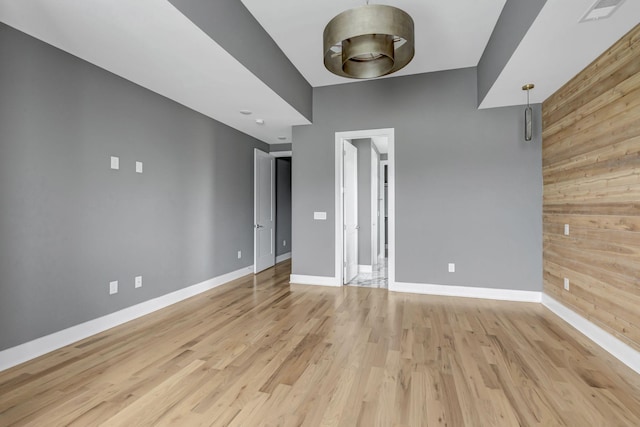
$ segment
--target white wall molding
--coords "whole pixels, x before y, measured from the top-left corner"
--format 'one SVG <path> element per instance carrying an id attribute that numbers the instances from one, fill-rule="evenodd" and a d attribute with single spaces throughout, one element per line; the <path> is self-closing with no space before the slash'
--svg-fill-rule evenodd
<path id="1" fill-rule="evenodd" d="M 276 263 L 278 263 L 282 262 L 291 258 L 292 256 L 291 252 L 287 252 L 289 253 L 282 254 L 276 257 Z"/>
<path id="2" fill-rule="evenodd" d="M 290 274 L 290 283 L 295 284 L 313 285 L 326 286 L 330 286 L 337 287 L 342 286 L 339 281 L 336 277 L 318 276 L 300 275 Z"/>
<path id="3" fill-rule="evenodd" d="M 8 349 L 0 351 L 0 372 L 7 369 L 45 354 L 122 324 L 151 313 L 239 278 L 253 273 L 253 265 L 205 281 L 135 305 L 118 311 L 65 329 Z"/>
<path id="4" fill-rule="evenodd" d="M 372 273 L 373 269 L 373 266 L 371 265 L 359 265 L 358 268 L 359 273 Z"/>
<path id="5" fill-rule="evenodd" d="M 640 374 L 640 353 L 616 337 L 575 312 L 548 295 L 543 293 L 542 296 L 542 304 L 556 315 L 564 320 L 584 335 L 629 367 Z"/>
<path id="6" fill-rule="evenodd" d="M 400 282 L 394 282 L 389 284 L 389 290 L 397 292 L 413 293 L 431 295 L 477 298 L 521 302 L 535 302 L 540 303 L 542 299 L 541 292 L 490 288 L 484 288 L 460 286 L 431 284 L 410 283 Z"/>

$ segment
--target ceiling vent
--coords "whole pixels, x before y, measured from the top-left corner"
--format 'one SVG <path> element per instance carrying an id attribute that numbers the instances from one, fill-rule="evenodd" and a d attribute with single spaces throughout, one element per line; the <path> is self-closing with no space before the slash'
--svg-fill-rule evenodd
<path id="1" fill-rule="evenodd" d="M 607 18 L 611 16 L 614 12 L 625 0 L 597 0 L 588 10 L 583 16 L 579 22 L 583 22 L 594 21 Z"/>

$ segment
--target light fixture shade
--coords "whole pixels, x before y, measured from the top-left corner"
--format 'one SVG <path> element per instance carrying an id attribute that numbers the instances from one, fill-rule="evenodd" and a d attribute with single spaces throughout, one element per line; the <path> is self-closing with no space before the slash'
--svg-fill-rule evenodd
<path id="1" fill-rule="evenodd" d="M 531 141 L 533 132 L 532 131 L 532 108 L 528 105 L 525 109 L 524 120 L 524 137 L 525 141 Z"/>
<path id="2" fill-rule="evenodd" d="M 529 103 L 529 91 L 534 89 L 535 85 L 531 83 L 522 86 L 522 90 L 527 92 L 527 105 L 524 112 L 524 137 L 525 141 L 531 141 L 533 134 L 532 113 L 533 113 Z"/>
<path id="3" fill-rule="evenodd" d="M 324 65 L 331 72 L 337 75 L 350 78 L 371 78 L 390 74 L 399 70 L 408 64 L 414 56 L 414 24 L 412 18 L 405 12 L 400 9 L 390 6 L 376 4 L 363 6 L 345 11 L 333 18 L 326 26 L 323 35 Z"/>

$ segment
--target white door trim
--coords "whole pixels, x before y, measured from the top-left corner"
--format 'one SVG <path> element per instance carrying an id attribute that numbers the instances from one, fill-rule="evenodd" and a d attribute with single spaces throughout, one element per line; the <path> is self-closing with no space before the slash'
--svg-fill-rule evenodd
<path id="1" fill-rule="evenodd" d="M 388 261 L 388 281 L 390 288 L 395 282 L 395 190 L 394 147 L 394 128 L 386 128 L 384 129 L 377 129 L 353 131 L 339 132 L 335 132 L 335 182 L 334 193 L 335 197 L 334 201 L 335 205 L 335 259 L 334 278 L 337 283 L 343 283 L 343 225 L 344 221 L 343 214 L 343 204 L 341 191 L 343 184 L 343 168 L 342 141 L 345 139 L 351 139 L 366 138 L 376 136 L 388 137 L 388 213 L 389 217 L 388 232 L 388 248 L 389 252 Z"/>

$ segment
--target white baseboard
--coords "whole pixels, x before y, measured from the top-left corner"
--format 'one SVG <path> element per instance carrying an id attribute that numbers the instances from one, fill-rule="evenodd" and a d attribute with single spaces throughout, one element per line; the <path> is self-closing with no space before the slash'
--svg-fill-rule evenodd
<path id="1" fill-rule="evenodd" d="M 0 351 L 0 371 L 2 371 L 45 354 L 127 322 L 161 309 L 249 274 L 253 273 L 253 266 L 249 266 L 170 293 L 92 320 L 71 327 L 8 349 Z"/>
<path id="2" fill-rule="evenodd" d="M 290 283 L 297 284 L 311 285 L 330 286 L 338 287 L 341 286 L 338 279 L 334 277 L 320 276 L 298 275 L 290 274 Z"/>
<path id="3" fill-rule="evenodd" d="M 275 262 L 278 263 L 282 262 L 291 258 L 291 252 L 290 252 L 277 256 Z"/>
<path id="4" fill-rule="evenodd" d="M 359 265 L 358 268 L 359 273 L 372 273 L 373 269 L 373 266 L 371 265 Z"/>
<path id="5" fill-rule="evenodd" d="M 543 293 L 542 296 L 542 304 L 555 314 L 561 318 L 623 363 L 638 373 L 640 373 L 640 353 L 616 337 L 575 312 L 548 295 Z"/>
<path id="6" fill-rule="evenodd" d="M 482 288 L 461 286 L 413 283 L 395 282 L 389 284 L 389 291 L 434 295 L 489 299 L 522 302 L 541 302 L 541 292 L 490 288 Z"/>

